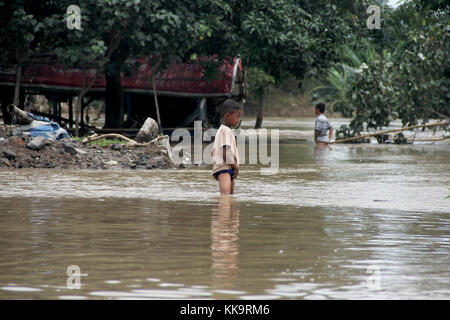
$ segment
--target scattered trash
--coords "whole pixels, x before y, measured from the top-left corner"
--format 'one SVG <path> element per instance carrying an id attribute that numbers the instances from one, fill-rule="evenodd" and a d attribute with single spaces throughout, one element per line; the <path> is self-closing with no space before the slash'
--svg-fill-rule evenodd
<path id="1" fill-rule="evenodd" d="M 7 109 L 13 116 L 15 125 L 0 127 L 2 136 L 0 142 L 0 167 L 31 168 L 90 169 L 144 169 L 169 168 L 175 167 L 171 157 L 171 151 L 168 136 L 158 136 L 158 128 L 153 119 L 148 118 L 143 127 L 141 141 L 149 141 L 141 143 L 121 135 L 113 133 L 99 136 L 95 134 L 81 141 L 71 140 L 67 131 L 48 119 L 24 111 L 10 104 Z M 123 139 L 127 144 L 113 144 L 103 147 L 94 144 L 90 146 L 89 142 L 108 138 Z"/>
<path id="2" fill-rule="evenodd" d="M 13 130 L 13 135 L 23 135 L 33 137 L 42 137 L 53 140 L 59 140 L 70 137 L 66 130 L 60 127 L 58 123 L 51 121 L 47 118 L 36 115 L 22 110 L 13 105 L 9 105 L 7 108 L 9 112 L 13 115 L 13 119 L 17 126 Z"/>

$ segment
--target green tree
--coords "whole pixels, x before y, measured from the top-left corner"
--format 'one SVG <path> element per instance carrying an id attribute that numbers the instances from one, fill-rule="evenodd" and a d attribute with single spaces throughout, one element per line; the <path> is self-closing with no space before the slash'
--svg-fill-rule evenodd
<path id="1" fill-rule="evenodd" d="M 125 34 L 130 26 L 133 19 L 133 13 L 136 14 L 136 6 L 129 7 L 125 10 L 123 5 L 115 12 L 111 1 L 96 1 L 84 0 L 79 3 L 81 18 L 81 28 L 69 30 L 66 23 L 69 17 L 66 11 L 71 4 L 71 1 L 64 1 L 58 2 L 59 10 L 58 24 L 55 28 L 54 33 L 50 36 L 54 39 L 58 39 L 55 52 L 58 56 L 67 66 L 78 68 L 82 71 L 82 87 L 78 95 L 75 108 L 75 135 L 78 136 L 79 130 L 79 116 L 83 99 L 88 93 L 91 88 L 102 74 L 106 74 L 106 80 L 110 82 L 109 72 L 111 60 L 118 55 L 118 50 Z M 106 102 L 112 97 L 122 96 L 121 87 L 118 91 L 108 95 L 108 89 L 107 87 Z M 94 77 L 87 83 L 86 76 L 87 71 L 95 73 Z M 121 108 L 117 108 L 117 112 L 123 114 Z M 118 8 L 117 2 L 115 7 Z M 110 22 L 114 19 L 114 23 Z"/>
<path id="2" fill-rule="evenodd" d="M 398 42 L 393 48 L 387 48 L 384 55 L 374 60 L 360 73 L 356 75 L 352 90 L 350 111 L 355 115 L 350 125 L 354 134 L 359 134 L 362 130 L 371 128 L 376 129 L 389 125 L 390 121 L 401 118 L 403 125 L 416 125 L 420 119 L 424 124 L 431 118 L 450 118 L 450 110 L 448 106 L 450 96 L 448 89 L 450 85 L 449 74 L 449 60 L 448 10 L 434 9 L 422 5 L 420 1 L 413 1 L 402 6 L 385 19 L 390 29 L 403 31 L 398 36 Z"/>
<path id="3" fill-rule="evenodd" d="M 47 41 L 46 36 L 53 26 L 50 17 L 53 17 L 56 7 L 51 3 L 40 3 L 40 1 L 30 0 L 17 0 L 13 1 L 0 1 L 0 47 L 2 54 L 0 57 L 0 67 L 7 68 L 15 67 L 16 71 L 16 81 L 12 103 L 17 106 L 24 102 L 19 99 L 21 95 L 20 85 L 22 80 L 22 75 L 28 65 L 32 63 L 34 55 L 53 49 L 55 44 L 51 41 Z M 6 110 L 6 104 L 10 103 L 7 98 L 7 93 L 2 93 L 2 110 L 5 122 L 10 122 L 10 117 Z"/>
<path id="4" fill-rule="evenodd" d="M 292 75 L 299 79 L 316 76 L 329 66 L 336 56 L 336 44 L 344 40 L 349 27 L 348 21 L 342 18 L 345 14 L 339 7 L 328 1 L 301 1 L 279 0 L 262 1 L 252 0 L 244 1 L 222 0 L 213 0 L 207 24 L 212 31 L 212 36 L 202 49 L 210 54 L 218 53 L 223 57 L 239 55 L 243 59 L 244 65 L 250 68 L 255 68 L 273 78 L 275 82 L 279 82 Z M 256 127 L 262 123 L 265 90 L 259 90 L 262 97 Z"/>
<path id="5" fill-rule="evenodd" d="M 187 1 L 172 0 L 174 1 L 162 1 L 160 7 L 155 11 L 147 12 L 148 19 L 142 21 L 141 31 L 136 31 L 132 39 L 133 43 L 133 53 L 148 57 L 152 66 L 151 73 L 157 119 L 161 131 L 161 121 L 156 86 L 156 77 L 158 72 L 163 71 L 167 68 L 169 64 L 179 62 L 191 62 L 196 61 L 202 63 L 207 67 L 207 61 L 202 61 L 198 59 L 201 52 L 196 52 L 192 49 L 199 44 L 202 40 L 211 36 L 211 31 L 205 23 L 206 13 L 209 5 L 207 0 Z"/>
<path id="6" fill-rule="evenodd" d="M 264 108 L 266 107 L 266 102 L 268 94 L 270 89 L 275 83 L 275 79 L 260 69 L 256 68 L 249 68 L 247 73 L 248 75 L 248 81 L 250 90 L 250 94 L 258 98 L 258 110 L 257 119 L 255 124 L 255 128 L 261 128 L 262 125 Z"/>
<path id="7" fill-rule="evenodd" d="M 355 76 L 359 73 L 371 63 L 374 59 L 379 58 L 373 47 L 369 44 L 365 47 L 360 47 L 357 52 L 346 45 L 342 45 L 340 52 L 340 62 L 336 64 L 329 69 L 325 80 L 322 80 L 323 84 L 316 87 L 311 90 L 312 95 L 311 99 L 313 104 L 325 101 L 328 105 L 331 111 L 341 112 L 346 117 L 351 117 L 352 113 L 351 98 Z"/>

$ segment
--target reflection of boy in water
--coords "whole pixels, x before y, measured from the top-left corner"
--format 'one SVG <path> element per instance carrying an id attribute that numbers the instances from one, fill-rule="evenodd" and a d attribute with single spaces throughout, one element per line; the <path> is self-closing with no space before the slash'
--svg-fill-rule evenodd
<path id="1" fill-rule="evenodd" d="M 212 207 L 211 224 L 211 254 L 212 262 L 211 266 L 214 279 L 218 280 L 217 285 L 224 287 L 233 287 L 233 280 L 238 273 L 239 241 L 239 204 L 231 197 L 219 197 L 218 207 Z"/>
<path id="2" fill-rule="evenodd" d="M 315 137 L 314 139 L 318 147 L 326 147 L 332 139 L 333 133 L 333 128 L 327 117 L 323 114 L 325 110 L 325 103 L 317 103 L 315 110 L 315 114 L 318 115 L 315 124 Z M 329 135 L 326 134 L 329 129 Z"/>

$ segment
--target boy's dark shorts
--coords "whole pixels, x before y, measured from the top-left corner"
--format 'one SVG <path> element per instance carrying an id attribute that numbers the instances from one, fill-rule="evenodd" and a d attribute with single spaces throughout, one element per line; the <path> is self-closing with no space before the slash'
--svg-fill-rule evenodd
<path id="1" fill-rule="evenodd" d="M 222 170 L 215 173 L 213 175 L 216 180 L 218 180 L 219 175 L 225 173 L 229 173 L 231 177 L 231 180 L 235 179 L 233 178 L 234 174 L 234 169 L 225 169 L 227 170 Z"/>

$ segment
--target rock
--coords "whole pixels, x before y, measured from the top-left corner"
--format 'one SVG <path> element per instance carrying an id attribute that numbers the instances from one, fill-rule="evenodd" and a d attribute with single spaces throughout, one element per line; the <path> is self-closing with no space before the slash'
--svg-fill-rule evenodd
<path id="1" fill-rule="evenodd" d="M 142 143 L 149 142 L 154 139 L 158 136 L 159 127 L 156 121 L 152 118 L 148 117 L 141 128 L 137 135 L 135 139 L 137 142 Z"/>
<path id="2" fill-rule="evenodd" d="M 7 165 L 8 167 L 12 167 L 12 166 L 8 160 L 9 159 L 3 158 L 1 160 L 0 158 L 0 163 Z"/>
<path id="3" fill-rule="evenodd" d="M 65 143 L 64 142 L 63 147 L 65 151 L 65 152 L 69 153 L 73 156 L 75 156 L 77 153 L 76 148 L 71 145 L 67 143 Z"/>
<path id="4" fill-rule="evenodd" d="M 117 144 L 111 144 L 110 147 L 112 150 L 119 151 L 123 149 L 123 145 Z"/>
<path id="5" fill-rule="evenodd" d="M 13 130 L 12 128 L 12 135 L 15 136 L 21 136 L 22 134 L 22 130 L 18 128 L 14 128 Z"/>
<path id="6" fill-rule="evenodd" d="M 104 163 L 107 165 L 111 165 L 111 166 L 119 164 L 117 163 L 119 162 L 112 160 Z"/>
<path id="7" fill-rule="evenodd" d="M 135 161 L 130 160 L 132 161 L 128 161 L 127 166 L 132 169 L 136 169 L 137 167 L 136 163 L 133 162 Z"/>
<path id="8" fill-rule="evenodd" d="M 73 156 L 79 155 L 83 155 L 87 153 L 87 152 L 79 148 L 77 148 L 71 143 L 63 143 L 63 147 L 65 151 L 65 152 L 69 153 Z"/>
<path id="9" fill-rule="evenodd" d="M 62 143 L 73 143 L 71 142 L 75 141 L 77 140 L 73 140 L 69 138 L 62 138 L 64 139 L 60 139 L 59 142 Z"/>
<path id="10" fill-rule="evenodd" d="M 47 139 L 41 136 L 33 138 L 27 145 L 27 148 L 38 151 L 39 150 L 43 149 L 46 145 L 46 141 Z"/>
<path id="11" fill-rule="evenodd" d="M 54 168 L 55 166 L 56 165 L 50 162 L 46 162 L 45 164 L 45 168 Z"/>
<path id="12" fill-rule="evenodd" d="M 75 148 L 75 149 L 77 153 L 77 154 L 82 155 L 86 154 L 87 152 L 81 149 L 77 148 Z"/>
<path id="13" fill-rule="evenodd" d="M 21 137 L 17 136 L 12 136 L 7 139 L 7 143 L 12 144 L 24 145 L 25 143 L 22 139 Z"/>
<path id="14" fill-rule="evenodd" d="M 11 160 L 12 160 L 16 159 L 17 155 L 12 151 L 8 149 L 5 149 L 4 151 L 4 155 L 6 159 Z"/>
<path id="15" fill-rule="evenodd" d="M 153 165 L 151 164 L 147 164 L 146 167 L 148 169 L 153 169 Z"/>
<path id="16" fill-rule="evenodd" d="M 162 158 L 164 157 L 155 157 L 153 158 L 152 159 L 152 165 L 155 167 L 163 167 L 165 163 L 164 159 Z"/>

